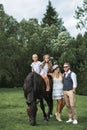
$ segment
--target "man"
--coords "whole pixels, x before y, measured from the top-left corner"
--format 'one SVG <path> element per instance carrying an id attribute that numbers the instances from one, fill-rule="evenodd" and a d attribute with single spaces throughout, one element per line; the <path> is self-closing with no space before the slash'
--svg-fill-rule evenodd
<path id="1" fill-rule="evenodd" d="M 63 82 L 64 86 L 63 84 L 64 96 L 65 100 L 68 111 L 69 119 L 69 120 L 65 122 L 68 123 L 72 122 L 74 124 L 78 124 L 77 117 L 77 115 L 75 105 L 75 95 L 77 84 L 77 78 L 75 73 L 70 70 L 70 64 L 68 63 L 64 63 L 64 67 L 63 65 L 64 69 L 65 72 L 64 73 L 64 78 Z"/>

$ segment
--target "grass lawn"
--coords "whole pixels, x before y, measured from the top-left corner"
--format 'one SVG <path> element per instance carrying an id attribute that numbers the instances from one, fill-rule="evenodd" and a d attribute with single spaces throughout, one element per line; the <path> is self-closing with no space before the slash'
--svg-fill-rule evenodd
<path id="1" fill-rule="evenodd" d="M 0 89 L 0 130 L 87 130 L 87 96 L 82 96 L 76 95 L 76 104 L 78 115 L 78 119 L 79 123 L 76 125 L 70 124 L 66 124 L 66 122 L 65 122 L 68 118 L 66 106 L 63 110 L 62 115 L 63 122 L 58 122 L 53 116 L 48 122 L 44 122 L 43 119 L 43 117 L 42 112 L 38 104 L 37 121 L 37 126 L 30 126 L 30 124 L 28 122 L 28 118 L 26 112 L 26 107 L 25 99 L 23 94 L 23 90 L 19 88 L 15 88 L 11 89 L 10 87 L 9 89 L 3 88 L 5 89 Z M 56 102 L 54 102 L 54 108 L 53 113 L 55 113 L 56 107 Z M 45 106 L 47 110 L 47 106 L 45 102 Z"/>

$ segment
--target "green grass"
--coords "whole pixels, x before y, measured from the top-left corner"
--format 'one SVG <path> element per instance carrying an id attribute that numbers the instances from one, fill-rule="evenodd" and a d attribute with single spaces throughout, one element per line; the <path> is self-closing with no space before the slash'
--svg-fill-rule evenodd
<path id="1" fill-rule="evenodd" d="M 0 130 L 87 130 L 87 96 L 81 96 L 77 95 L 76 98 L 76 104 L 78 115 L 78 119 L 79 123 L 76 125 L 70 124 L 66 124 L 66 122 L 65 122 L 68 118 L 66 106 L 63 110 L 62 115 L 63 122 L 59 123 L 61 122 L 56 121 L 55 117 L 53 117 L 49 120 L 51 121 L 45 122 L 43 121 L 43 117 L 42 112 L 38 104 L 37 121 L 37 126 L 30 126 L 26 112 L 26 108 L 27 108 L 25 101 L 24 95 L 23 94 L 23 90 L 19 88 L 10 89 L 12 88 L 7 89 L 3 88 L 5 89 L 0 89 Z M 56 102 L 54 102 L 54 108 L 53 113 L 55 112 L 56 106 Z M 45 106 L 47 110 L 47 106 L 45 102 Z"/>

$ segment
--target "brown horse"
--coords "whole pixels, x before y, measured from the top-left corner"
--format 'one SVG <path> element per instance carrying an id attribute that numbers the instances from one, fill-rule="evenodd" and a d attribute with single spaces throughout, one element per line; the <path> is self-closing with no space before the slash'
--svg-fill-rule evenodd
<path id="1" fill-rule="evenodd" d="M 38 74 L 34 72 L 30 72 L 32 73 L 29 73 L 24 82 L 24 88 L 23 86 L 24 92 L 24 93 L 28 107 L 27 109 L 27 113 L 29 117 L 30 124 L 32 125 L 36 125 L 36 121 L 37 105 L 37 100 L 38 98 L 40 102 L 40 106 L 43 112 L 44 120 L 46 120 L 46 122 L 52 113 L 53 107 L 52 92 L 52 81 L 51 77 L 49 77 L 50 83 L 51 88 L 49 92 L 46 92 L 46 85 L 44 79 Z M 48 107 L 48 112 L 46 115 L 44 104 L 43 99 L 45 99 L 47 103 Z"/>

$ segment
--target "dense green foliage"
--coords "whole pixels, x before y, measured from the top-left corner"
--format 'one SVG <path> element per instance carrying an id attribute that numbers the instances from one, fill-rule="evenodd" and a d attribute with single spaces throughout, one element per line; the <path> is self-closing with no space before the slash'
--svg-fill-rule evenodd
<path id="1" fill-rule="evenodd" d="M 43 61 L 42 60 L 43 55 L 47 53 L 54 59 L 52 61 L 54 65 L 56 63 L 61 65 L 61 69 L 63 73 L 62 66 L 65 61 L 70 62 L 71 65 L 73 70 L 77 73 L 78 77 L 78 86 L 79 86 L 77 90 L 78 94 L 87 94 L 87 81 L 86 77 L 87 73 L 87 35 L 86 31 L 83 37 L 80 33 L 76 38 L 77 39 L 72 38 L 69 33 L 65 28 L 63 25 L 62 19 L 58 17 L 57 13 L 53 7 L 52 6 L 50 1 L 49 1 L 46 12 L 43 19 L 42 20 L 42 24 L 39 24 L 37 19 L 32 19 L 34 18 L 27 20 L 23 19 L 21 22 L 17 22 L 13 17 L 6 14 L 4 10 L 4 8 L 2 4 L 0 4 L 0 87 L 18 87 L 23 85 L 24 79 L 26 75 L 30 72 L 30 65 L 32 61 L 31 56 L 32 58 L 32 54 L 37 53 L 39 57 L 39 60 Z M 51 16 L 52 19 L 54 15 L 55 17 L 55 21 L 53 21 L 49 26 L 49 20 Z M 48 19 L 46 20 L 44 22 L 44 19 Z M 49 12 L 52 11 L 51 13 Z"/>
<path id="2" fill-rule="evenodd" d="M 87 114 L 86 116 L 87 110 L 87 105 L 86 100 L 87 102 L 87 96 L 80 96 L 76 95 L 76 104 L 78 115 L 78 122 L 80 122 L 76 125 L 70 124 L 66 124 L 66 122 L 65 122 L 68 118 L 67 111 L 66 107 L 64 108 L 62 112 L 62 116 L 63 122 L 58 122 L 55 118 L 54 116 L 47 122 L 43 121 L 43 115 L 39 105 L 41 104 L 38 104 L 37 119 L 37 126 L 30 126 L 27 115 L 26 110 L 27 107 L 25 101 L 22 90 L 18 88 L 2 89 L 1 87 L 0 92 L 0 130 L 44 130 L 42 129 L 51 130 L 86 130 L 87 128 Z M 56 102 L 54 102 L 54 106 L 53 113 L 54 114 L 56 109 Z M 47 105 L 45 102 L 45 107 L 47 110 Z"/>

